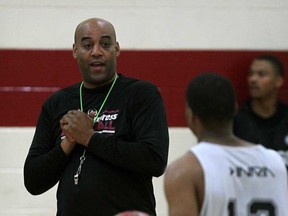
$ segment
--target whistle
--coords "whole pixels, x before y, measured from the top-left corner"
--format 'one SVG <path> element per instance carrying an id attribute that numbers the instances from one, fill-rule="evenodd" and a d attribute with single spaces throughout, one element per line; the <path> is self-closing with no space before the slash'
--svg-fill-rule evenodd
<path id="1" fill-rule="evenodd" d="M 79 177 L 78 173 L 77 175 L 76 173 L 74 176 L 74 184 L 77 185 L 78 185 Z"/>

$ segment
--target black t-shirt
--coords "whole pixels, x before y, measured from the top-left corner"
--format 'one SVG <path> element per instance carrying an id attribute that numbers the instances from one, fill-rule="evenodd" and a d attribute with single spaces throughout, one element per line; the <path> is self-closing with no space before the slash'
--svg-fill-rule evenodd
<path id="1" fill-rule="evenodd" d="M 235 135 L 243 139 L 257 144 L 261 144 L 266 147 L 277 151 L 283 156 L 286 161 L 288 160 L 288 107 L 284 103 L 278 102 L 277 106 L 277 110 L 275 114 L 268 118 L 263 118 L 257 115 L 252 109 L 249 100 L 240 108 L 237 115 L 234 120 L 234 131 Z"/>
<path id="2" fill-rule="evenodd" d="M 248 102 L 242 106 L 239 111 L 234 121 L 234 131 L 237 136 L 253 143 L 261 144 L 268 148 L 276 150 L 288 150 L 288 107 L 282 103 L 279 102 L 278 104 L 276 113 L 272 116 L 268 118 L 263 118 L 257 115 L 252 109 L 249 102 Z"/>
<path id="3" fill-rule="evenodd" d="M 90 141 L 86 150 L 86 158 L 83 164 L 78 185 L 74 185 L 74 176 L 78 168 L 81 156 L 84 150 L 83 146 L 77 145 L 69 157 L 65 155 L 60 145 L 61 141 L 61 129 L 59 123 L 60 119 L 70 110 L 80 109 L 79 94 L 80 83 L 74 85 L 59 91 L 47 99 L 43 106 L 39 117 L 34 136 L 24 167 L 24 174 L 25 186 L 31 194 L 40 194 L 48 190 L 58 182 L 57 199 L 57 215 L 70 216 L 95 216 L 107 216 L 128 210 L 137 210 L 156 215 L 155 208 L 155 201 L 152 182 L 152 177 L 162 175 L 167 165 L 168 149 L 168 129 L 164 105 L 160 94 L 156 86 L 148 82 L 125 77 L 120 74 L 102 110 L 94 127 L 95 132 Z M 111 85 L 112 84 L 92 90 L 83 88 L 83 102 L 84 112 L 91 110 L 99 109 Z"/>

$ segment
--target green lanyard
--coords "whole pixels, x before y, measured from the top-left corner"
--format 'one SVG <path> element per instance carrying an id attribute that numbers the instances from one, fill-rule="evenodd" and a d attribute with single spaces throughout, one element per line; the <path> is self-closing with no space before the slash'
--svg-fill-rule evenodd
<path id="1" fill-rule="evenodd" d="M 93 121 L 93 125 L 95 124 L 101 111 L 107 100 L 115 84 L 118 77 L 117 73 L 110 88 L 99 110 L 94 117 Z M 84 162 L 86 158 L 85 156 L 86 152 L 86 149 L 84 149 L 84 151 L 81 157 L 80 158 L 80 163 L 76 173 L 74 176 L 74 181 L 75 185 L 78 185 L 79 180 L 79 176 L 81 172 L 82 165 Z M 79 92 L 80 94 L 80 109 L 83 113 L 83 104 L 82 91 L 84 82 L 82 82 L 80 86 Z"/>
<path id="2" fill-rule="evenodd" d="M 99 110 L 96 114 L 93 120 L 93 124 L 95 124 L 100 113 L 108 98 L 111 92 L 118 77 L 117 73 L 110 88 Z M 80 109 L 83 113 L 83 106 L 82 91 L 84 82 L 82 82 L 80 86 L 80 91 L 79 89 L 80 95 Z"/>

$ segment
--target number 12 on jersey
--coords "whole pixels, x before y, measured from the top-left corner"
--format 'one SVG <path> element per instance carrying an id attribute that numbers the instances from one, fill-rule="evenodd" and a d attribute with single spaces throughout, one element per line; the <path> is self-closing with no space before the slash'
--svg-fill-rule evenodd
<path id="1" fill-rule="evenodd" d="M 273 201 L 269 200 L 266 200 L 254 199 L 248 203 L 247 206 L 247 216 L 251 216 L 262 215 L 262 214 L 266 216 L 276 216 L 276 205 L 274 205 Z M 228 216 L 238 216 L 237 211 L 237 200 L 235 199 L 233 199 L 229 201 L 228 206 Z"/>

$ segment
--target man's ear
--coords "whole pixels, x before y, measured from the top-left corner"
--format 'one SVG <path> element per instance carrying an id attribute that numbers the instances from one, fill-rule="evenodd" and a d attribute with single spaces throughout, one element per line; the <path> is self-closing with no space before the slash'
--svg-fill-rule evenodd
<path id="1" fill-rule="evenodd" d="M 120 54 L 120 46 L 118 42 L 116 42 L 116 56 L 117 58 Z"/>
<path id="2" fill-rule="evenodd" d="M 199 133 L 200 131 L 201 133 L 202 124 L 200 120 L 196 114 L 195 116 L 195 114 L 191 108 L 190 107 L 186 107 L 186 116 L 187 124 L 190 129 L 195 136 L 197 137 Z"/>
<path id="3" fill-rule="evenodd" d="M 284 84 L 284 80 L 283 77 L 279 76 L 278 77 L 276 81 L 276 87 L 279 88 Z"/>
<path id="4" fill-rule="evenodd" d="M 77 58 L 77 48 L 75 44 L 73 44 L 73 56 L 76 60 Z"/>
<path id="5" fill-rule="evenodd" d="M 188 126 L 190 127 L 191 124 L 193 119 L 193 112 L 191 108 L 187 106 L 186 105 L 186 109 L 185 114 Z"/>

